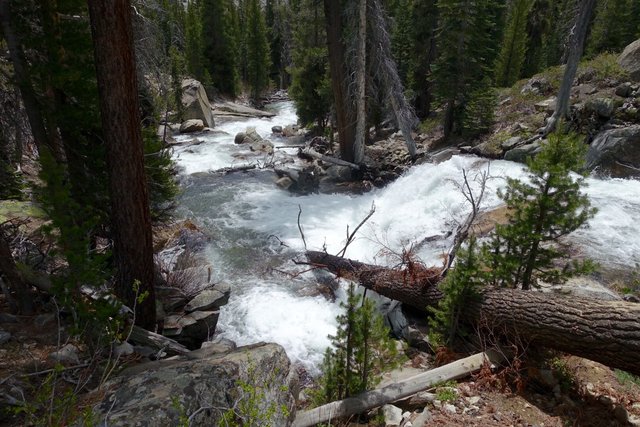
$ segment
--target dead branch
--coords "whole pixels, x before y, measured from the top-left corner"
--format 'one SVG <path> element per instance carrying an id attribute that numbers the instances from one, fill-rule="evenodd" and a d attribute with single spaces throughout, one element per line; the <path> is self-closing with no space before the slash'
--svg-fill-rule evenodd
<path id="1" fill-rule="evenodd" d="M 360 166 L 356 164 L 348 162 L 344 160 L 331 157 L 323 155 L 310 148 L 305 148 L 300 150 L 301 154 L 329 163 L 335 164 L 341 166 L 346 166 L 351 168 L 355 170 L 360 170 Z"/>
<path id="2" fill-rule="evenodd" d="M 349 245 L 353 240 L 356 234 L 361 227 L 375 212 L 375 205 L 373 202 L 371 208 L 367 215 L 358 225 L 350 235 L 347 227 L 347 240 L 344 246 L 337 256 L 343 257 Z M 306 244 L 305 247 L 306 250 Z"/>

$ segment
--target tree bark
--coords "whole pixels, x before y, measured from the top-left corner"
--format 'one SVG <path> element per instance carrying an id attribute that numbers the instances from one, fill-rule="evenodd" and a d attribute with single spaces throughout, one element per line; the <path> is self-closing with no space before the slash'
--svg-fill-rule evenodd
<path id="1" fill-rule="evenodd" d="M 345 66 L 345 49 L 342 39 L 342 7 L 341 0 L 324 0 L 327 40 L 332 89 L 334 100 L 339 139 L 341 158 L 346 161 L 354 164 L 354 144 L 356 132 L 356 118 L 349 100 L 347 84 L 348 78 Z"/>
<path id="2" fill-rule="evenodd" d="M 143 142 L 141 132 L 131 20 L 131 6 L 129 0 L 88 0 L 95 55 L 103 133 L 107 150 L 107 163 L 110 183 L 111 217 L 113 232 L 116 273 L 116 293 L 123 303 L 136 309 L 135 324 L 153 331 L 156 323 L 152 240 L 147 184 L 144 168 Z M 138 296 L 143 294 L 147 295 L 141 302 L 136 301 Z M 139 287 L 135 289 L 136 282 Z"/>
<path id="3" fill-rule="evenodd" d="M 364 164 L 364 153 L 366 126 L 366 59 L 367 15 L 367 0 L 359 0 L 358 9 L 359 17 L 357 61 L 356 66 L 357 96 L 357 120 L 354 147 L 354 163 L 359 164 Z"/>
<path id="4" fill-rule="evenodd" d="M 554 131 L 559 121 L 567 116 L 569 112 L 569 105 L 571 89 L 584 48 L 585 41 L 591 18 L 597 0 L 581 0 L 580 7 L 575 26 L 573 27 L 572 32 L 571 43 L 565 70 L 557 98 L 555 111 L 549 120 L 542 133 L 543 137 Z"/>
<path id="5" fill-rule="evenodd" d="M 467 302 L 463 316 L 466 322 L 516 335 L 526 341 L 579 356 L 630 372 L 640 376 L 640 304 L 629 303 L 622 301 L 605 301 L 543 292 L 491 288 L 483 291 L 479 300 Z M 438 288 L 438 269 L 413 268 L 413 273 L 409 268 L 399 271 L 332 256 L 322 252 L 308 251 L 307 256 L 312 264 L 324 267 L 337 275 L 357 281 L 364 287 L 423 311 L 438 304 L 443 295 Z"/>

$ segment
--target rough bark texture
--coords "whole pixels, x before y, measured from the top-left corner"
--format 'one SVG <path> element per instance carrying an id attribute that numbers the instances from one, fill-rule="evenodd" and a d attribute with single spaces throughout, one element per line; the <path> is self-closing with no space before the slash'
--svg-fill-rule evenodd
<path id="1" fill-rule="evenodd" d="M 640 304 L 615 301 L 604 301 L 550 293 L 504 289 L 489 289 L 483 292 L 481 300 L 468 302 L 464 315 L 467 322 L 518 335 L 523 340 L 576 355 L 636 374 L 640 374 Z M 323 266 L 337 275 L 358 281 L 362 285 L 383 295 L 421 310 L 437 305 L 443 294 L 437 288 L 439 268 L 434 270 L 413 268 L 414 272 L 393 270 L 332 256 L 322 252 L 308 251 L 307 256 L 312 264 Z"/>
<path id="2" fill-rule="evenodd" d="M 95 54 L 102 124 L 107 150 L 107 160 L 110 183 L 111 213 L 113 230 L 115 263 L 117 271 L 116 293 L 125 304 L 136 307 L 136 324 L 148 329 L 155 329 L 155 301 L 151 226 L 144 166 L 143 144 L 140 126 L 140 116 L 138 104 L 136 73 L 131 24 L 131 8 L 129 0 L 88 0 Z M 134 287 L 135 281 L 139 281 L 139 293 L 149 293 L 141 303 L 136 304 L 136 294 Z"/>
<path id="3" fill-rule="evenodd" d="M 349 102 L 347 86 L 348 78 L 345 66 L 345 48 L 342 41 L 342 2 L 339 0 L 324 0 L 326 27 L 332 90 L 334 98 L 341 156 L 343 160 L 354 163 L 354 149 L 356 118 L 353 110 Z"/>
<path id="4" fill-rule="evenodd" d="M 366 49 L 367 26 L 366 13 L 367 7 L 367 0 L 359 0 L 358 10 L 359 14 L 358 43 L 356 75 L 357 87 L 357 119 L 355 140 L 354 149 L 354 163 L 359 164 L 364 163 L 364 154 L 366 123 Z"/>

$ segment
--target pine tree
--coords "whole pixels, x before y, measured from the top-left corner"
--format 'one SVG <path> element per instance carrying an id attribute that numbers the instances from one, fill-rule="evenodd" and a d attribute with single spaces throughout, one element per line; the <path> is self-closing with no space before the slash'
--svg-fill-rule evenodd
<path id="1" fill-rule="evenodd" d="M 544 53 L 543 39 L 546 39 L 547 35 L 550 31 L 554 31 L 549 11 L 553 9 L 552 0 L 533 0 L 533 4 L 529 13 L 526 26 L 527 44 L 525 56 L 521 74 L 522 77 L 529 77 L 539 72 L 546 64 Z"/>
<path id="2" fill-rule="evenodd" d="M 205 68 L 209 75 L 213 86 L 219 90 L 222 94 L 234 97 L 239 93 L 239 69 L 238 49 L 233 19 L 235 7 L 231 0 L 201 0 L 201 6 L 203 51 Z"/>
<path id="3" fill-rule="evenodd" d="M 205 79 L 204 52 L 203 37 L 200 0 L 195 0 L 188 3 L 185 21 L 185 54 L 186 67 L 188 74 L 199 80 L 205 84 L 211 84 L 210 80 Z"/>
<path id="4" fill-rule="evenodd" d="M 472 94 L 479 93 L 478 88 L 482 86 L 485 78 L 493 75 L 493 61 L 495 57 L 494 43 L 491 38 L 495 36 L 497 2 L 490 0 L 473 1 L 469 0 L 438 0 L 438 7 L 440 22 L 438 47 L 439 55 L 435 65 L 434 78 L 439 99 L 445 105 L 444 129 L 446 138 L 452 133 L 475 133 L 474 129 L 464 129 L 463 119 Z M 487 124 L 482 124 L 482 129 Z"/>
<path id="5" fill-rule="evenodd" d="M 293 48 L 292 57 L 293 63 L 290 69 L 292 81 L 289 91 L 294 102 L 301 123 L 306 126 L 316 123 L 322 131 L 327 122 L 331 105 L 331 90 L 328 72 L 328 57 L 324 24 L 324 14 L 318 2 L 307 0 L 302 0 L 297 9 L 292 9 L 297 18 L 293 26 Z"/>
<path id="6" fill-rule="evenodd" d="M 637 0 L 608 0 L 600 2 L 597 7 L 593 25 L 587 46 L 587 54 L 593 56 L 601 52 L 607 51 L 616 52 L 621 51 L 628 44 L 635 40 L 640 23 L 640 17 L 638 14 L 640 8 Z"/>
<path id="7" fill-rule="evenodd" d="M 270 54 L 267 36 L 267 31 L 263 12 L 260 6 L 259 0 L 248 0 L 247 19 L 247 61 L 248 65 L 247 76 L 251 94 L 251 98 L 256 101 L 268 86 L 269 82 L 270 58 Z"/>
<path id="8" fill-rule="evenodd" d="M 350 284 L 347 296 L 347 302 L 340 305 L 344 308 L 344 313 L 338 316 L 338 327 L 336 335 L 330 337 L 332 342 L 332 347 L 327 349 L 322 367 L 323 375 L 321 379 L 322 389 L 321 401 L 328 402 L 343 399 L 369 389 L 379 382 L 381 372 L 391 368 L 399 362 L 399 357 L 393 341 L 389 337 L 389 331 L 380 315 L 376 313 L 373 302 L 365 298 L 364 300 L 355 292 L 355 285 Z"/>
<path id="9" fill-rule="evenodd" d="M 502 43 L 502 48 L 498 57 L 496 68 L 496 84 L 501 87 L 505 87 L 510 86 L 519 79 L 526 54 L 527 44 L 527 34 L 523 29 L 526 25 L 529 12 L 533 4 L 533 0 L 515 0 L 511 5 L 507 21 L 507 25 Z"/>
<path id="10" fill-rule="evenodd" d="M 584 184 L 584 177 L 573 175 L 583 171 L 585 146 L 576 135 L 562 135 L 557 133 L 551 135 L 539 154 L 528 163 L 530 173 L 527 181 L 508 178 L 506 191 L 499 194 L 506 204 L 508 215 L 507 224 L 497 226 L 493 237 L 484 248 L 491 284 L 510 287 L 522 287 L 525 291 L 536 285 L 538 279 L 548 282 L 561 282 L 575 274 L 588 271 L 591 265 L 574 263 L 573 268 L 560 270 L 554 267 L 554 261 L 564 255 L 562 248 L 555 246 L 559 239 L 584 225 L 595 213 L 595 209 L 591 208 L 588 197 L 579 191 Z"/>

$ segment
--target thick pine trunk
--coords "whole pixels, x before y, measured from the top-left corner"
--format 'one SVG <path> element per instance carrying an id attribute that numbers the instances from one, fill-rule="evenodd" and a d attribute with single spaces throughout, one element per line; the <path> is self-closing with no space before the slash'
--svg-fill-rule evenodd
<path id="1" fill-rule="evenodd" d="M 482 294 L 482 298 L 467 304 L 464 314 L 466 322 L 520 336 L 522 340 L 569 353 L 640 375 L 640 305 L 621 301 L 604 301 L 542 292 L 505 289 L 487 289 Z M 443 296 L 438 288 L 439 269 L 432 270 L 415 267 L 411 270 L 399 271 L 332 256 L 322 252 L 308 251 L 307 256 L 312 264 L 324 267 L 337 275 L 357 281 L 362 285 L 383 295 L 424 311 L 438 303 Z"/>
<path id="2" fill-rule="evenodd" d="M 116 293 L 123 302 L 131 307 L 136 307 L 136 325 L 153 330 L 156 324 L 153 257 L 150 214 L 144 164 L 143 143 L 141 131 L 131 20 L 131 6 L 129 0 L 88 0 L 95 54 L 103 132 L 107 151 L 107 161 L 110 184 L 111 214 L 116 272 Z M 136 297 L 145 292 L 146 296 L 142 302 L 136 302 Z M 138 293 L 134 288 L 134 283 L 139 283 Z"/>
<path id="3" fill-rule="evenodd" d="M 354 147 L 356 131 L 356 116 L 349 100 L 347 84 L 348 84 L 348 77 L 345 66 L 345 49 L 342 39 L 342 2 L 338 0 L 324 0 L 328 51 L 331 80 L 337 123 L 341 156 L 343 160 L 354 163 Z"/>

